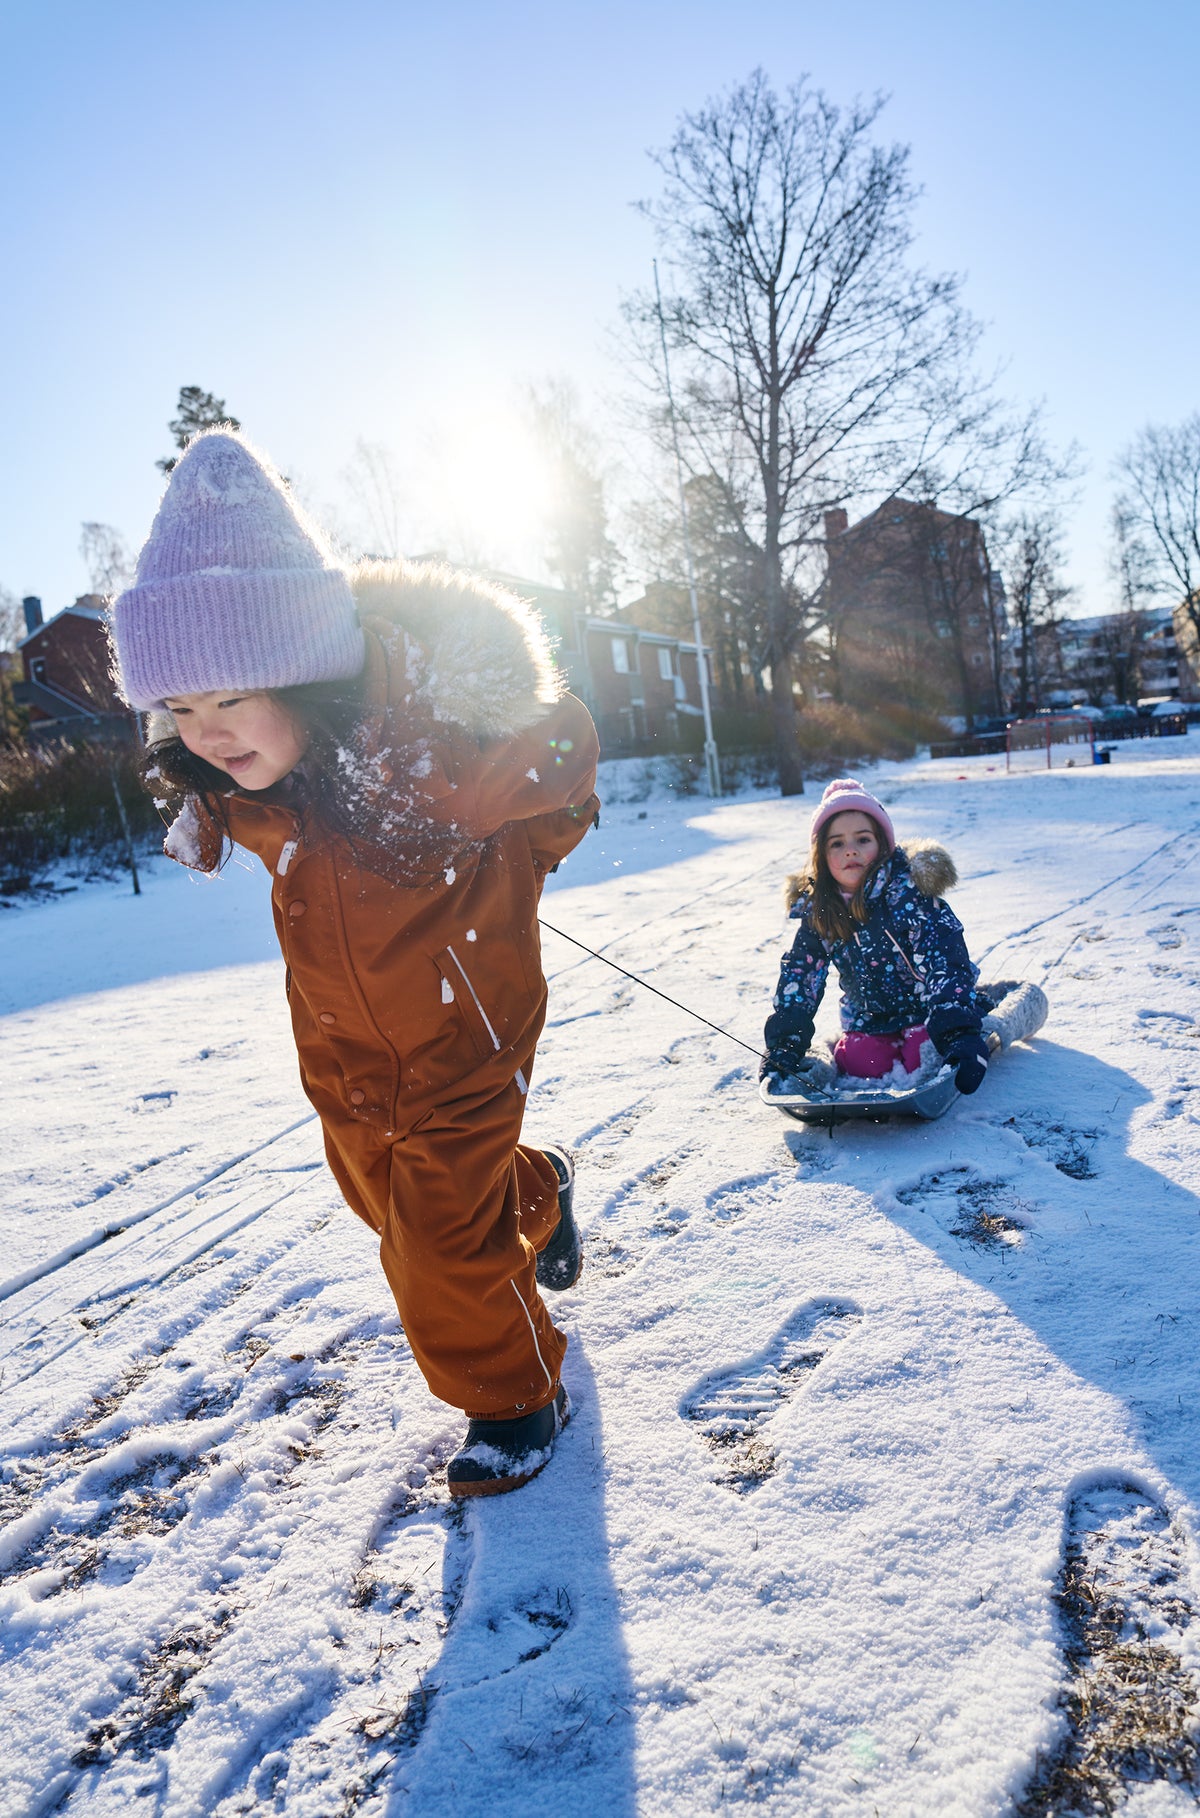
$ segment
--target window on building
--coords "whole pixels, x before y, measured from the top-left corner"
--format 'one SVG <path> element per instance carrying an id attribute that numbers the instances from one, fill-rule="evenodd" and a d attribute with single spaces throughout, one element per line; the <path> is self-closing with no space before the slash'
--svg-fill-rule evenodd
<path id="1" fill-rule="evenodd" d="M 621 674 L 628 674 L 630 670 L 628 642 L 624 639 L 614 638 L 611 643 L 613 667 L 615 672 Z"/>
<path id="2" fill-rule="evenodd" d="M 45 669 L 45 660 L 41 658 L 31 660 L 30 669 L 32 680 L 38 683 L 44 684 L 46 680 Z"/>
<path id="3" fill-rule="evenodd" d="M 672 660 L 672 652 L 668 646 L 659 646 L 657 654 L 660 678 L 665 681 L 671 680 L 673 675 Z"/>

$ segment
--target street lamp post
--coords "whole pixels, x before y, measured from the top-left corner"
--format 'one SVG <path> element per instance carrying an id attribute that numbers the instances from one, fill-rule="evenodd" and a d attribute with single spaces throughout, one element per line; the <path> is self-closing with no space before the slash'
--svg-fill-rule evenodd
<path id="1" fill-rule="evenodd" d="M 684 555 L 696 646 L 701 701 L 705 730 L 704 757 L 709 794 L 716 799 L 722 792 L 719 756 L 713 730 L 708 680 L 692 554 L 684 475 L 670 375 L 668 352 L 656 259 L 654 269 L 657 310 L 664 364 L 664 372 L 677 475 Z"/>

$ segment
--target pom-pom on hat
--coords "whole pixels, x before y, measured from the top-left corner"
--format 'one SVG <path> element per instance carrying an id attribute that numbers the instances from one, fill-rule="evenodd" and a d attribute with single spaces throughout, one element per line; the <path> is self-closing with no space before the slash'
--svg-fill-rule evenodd
<path id="1" fill-rule="evenodd" d="M 363 667 L 364 646 L 348 576 L 336 566 L 319 530 L 305 521 L 277 472 L 236 433 L 217 429 L 196 436 L 175 466 L 137 565 L 136 581 L 114 603 L 111 626 L 121 689 L 132 708 L 160 707 L 168 696 L 224 689 L 257 690 L 352 677 Z"/>
<path id="2" fill-rule="evenodd" d="M 886 839 L 888 853 L 895 849 L 896 843 L 894 829 L 887 811 L 877 799 L 866 791 L 856 779 L 836 779 L 828 784 L 812 820 L 810 834 L 811 843 L 815 849 L 822 830 L 831 819 L 844 812 L 861 812 L 872 816 L 879 825 Z"/>

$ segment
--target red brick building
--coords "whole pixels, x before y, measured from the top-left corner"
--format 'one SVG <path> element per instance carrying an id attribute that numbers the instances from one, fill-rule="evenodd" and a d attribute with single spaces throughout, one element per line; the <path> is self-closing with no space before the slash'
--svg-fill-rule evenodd
<path id="1" fill-rule="evenodd" d="M 1002 585 L 990 566 L 982 527 L 976 520 L 947 513 L 930 504 L 893 498 L 852 526 L 843 509 L 825 513 L 830 680 L 835 698 L 867 711 L 889 704 L 965 722 L 1003 712 L 1003 637 L 1006 625 Z"/>
<path id="2" fill-rule="evenodd" d="M 101 730 L 108 733 L 131 727 L 134 719 L 116 692 L 111 674 L 103 598 L 86 594 L 48 620 L 42 621 L 41 602 L 31 595 L 24 601 L 27 634 L 20 647 L 23 678 L 14 685 L 14 697 L 29 713 L 29 737 L 77 737 Z"/>

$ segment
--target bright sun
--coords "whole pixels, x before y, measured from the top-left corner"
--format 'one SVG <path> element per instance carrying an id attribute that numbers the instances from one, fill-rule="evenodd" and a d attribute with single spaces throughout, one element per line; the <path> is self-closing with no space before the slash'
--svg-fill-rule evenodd
<path id="1" fill-rule="evenodd" d="M 554 474 L 531 426 L 517 406 L 477 403 L 440 411 L 435 423 L 414 431 L 402 454 L 393 445 L 370 444 L 377 500 L 381 486 L 395 501 L 388 531 L 364 522 L 360 540 L 374 552 L 386 552 L 384 544 L 395 544 L 397 553 L 411 555 L 440 551 L 452 559 L 538 578 L 544 575 L 548 522 L 554 506 Z"/>

